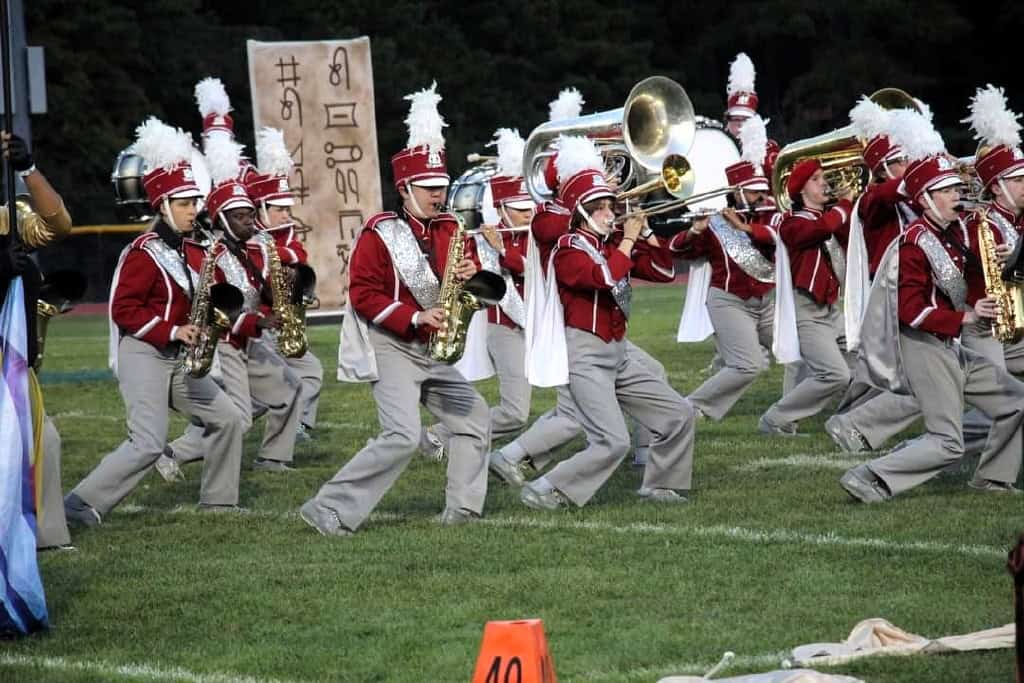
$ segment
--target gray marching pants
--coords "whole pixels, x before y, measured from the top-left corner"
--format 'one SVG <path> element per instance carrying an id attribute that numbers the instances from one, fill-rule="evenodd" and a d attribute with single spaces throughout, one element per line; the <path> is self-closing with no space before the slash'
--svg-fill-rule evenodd
<path id="1" fill-rule="evenodd" d="M 850 408 L 837 412 L 834 418 L 841 428 L 854 428 L 865 438 L 872 450 L 879 450 L 890 439 L 910 427 L 921 415 L 920 405 L 914 396 L 897 394 L 866 386 L 855 381 L 863 395 Z"/>
<path id="2" fill-rule="evenodd" d="M 800 351 L 805 374 L 802 380 L 764 413 L 763 420 L 780 427 L 792 427 L 799 420 L 814 416 L 823 410 L 833 398 L 842 395 L 850 380 L 850 372 L 845 358 L 836 341 L 836 319 L 840 313 L 836 305 L 819 305 L 806 291 L 798 289 L 794 294 Z"/>
<path id="3" fill-rule="evenodd" d="M 238 350 L 225 341 L 217 343 L 223 389 L 244 415 L 243 434 L 252 427 L 253 402 L 266 408 L 266 423 L 261 447 L 256 457 L 281 462 L 293 462 L 296 429 L 299 417 L 301 382 L 273 347 L 260 339 L 250 339 L 246 351 Z M 202 459 L 209 450 L 209 435 L 204 427 L 193 423 L 187 426 L 184 434 L 170 444 L 175 461 L 185 463 Z"/>
<path id="4" fill-rule="evenodd" d="M 573 328 L 566 328 L 566 337 L 569 354 L 569 384 L 588 443 L 587 448 L 558 464 L 545 477 L 553 486 L 578 506 L 584 506 L 610 476 L 629 451 L 630 440 L 623 409 L 652 432 L 653 438 L 643 480 L 642 487 L 690 490 L 692 476 L 695 412 L 691 404 L 629 354 L 624 341 L 605 342 L 593 334 Z"/>
<path id="5" fill-rule="evenodd" d="M 543 414 L 524 432 L 515 441 L 521 448 L 525 456 L 529 456 L 537 470 L 541 470 L 553 460 L 552 452 L 581 434 L 583 430 L 577 407 L 567 384 L 556 387 L 557 402 L 555 407 Z M 658 378 L 668 383 L 667 374 L 663 365 L 647 352 L 629 340 L 625 339 L 626 352 L 629 357 L 642 365 Z M 652 440 L 650 431 L 638 422 L 634 421 L 633 442 L 635 448 L 649 447 Z"/>
<path id="6" fill-rule="evenodd" d="M 417 342 L 405 342 L 374 326 L 369 326 L 369 337 L 375 353 L 379 377 L 372 385 L 381 431 L 345 464 L 314 496 L 318 502 L 335 511 L 344 526 L 353 531 L 360 527 L 380 500 L 397 480 L 419 448 L 421 427 L 419 403 L 448 427 L 451 435 L 448 441 L 446 507 L 480 514 L 483 510 L 487 485 L 487 454 L 489 445 L 488 408 L 480 394 L 450 365 L 434 361 L 427 356 L 425 344 Z"/>
<path id="7" fill-rule="evenodd" d="M 869 469 L 884 482 L 894 495 L 924 483 L 964 455 L 962 423 L 965 402 L 983 411 L 993 422 L 985 449 L 975 472 L 975 479 L 1014 484 L 1019 474 L 1022 456 L 1021 423 L 1024 418 L 1024 384 L 981 356 L 953 341 L 944 342 L 929 333 L 903 328 L 900 333 L 901 356 L 911 389 L 921 405 L 926 433 L 887 454 L 868 463 Z"/>
<path id="8" fill-rule="evenodd" d="M 762 297 L 754 297 L 744 300 L 731 293 L 712 287 L 708 291 L 707 307 L 716 335 L 718 352 L 722 358 L 725 366 L 688 396 L 689 400 L 705 415 L 715 420 L 721 420 L 762 372 L 768 368 L 768 362 L 762 347 L 771 347 L 774 315 L 774 295 L 770 293 Z"/>
<path id="9" fill-rule="evenodd" d="M 51 418 L 44 414 L 42 439 L 43 457 L 43 469 L 41 518 L 37 528 L 37 547 L 41 549 L 69 545 L 71 541 L 64 510 L 61 477 L 61 441 L 60 436 Z"/>
<path id="10" fill-rule="evenodd" d="M 487 351 L 498 378 L 500 400 L 499 404 L 490 408 L 490 434 L 492 440 L 515 434 L 525 427 L 529 417 L 532 388 L 525 376 L 525 332 L 521 329 L 512 329 L 499 324 L 492 324 L 487 325 Z M 435 436 L 445 444 L 450 437 L 450 432 L 442 423 L 432 427 Z"/>
<path id="11" fill-rule="evenodd" d="M 248 419 L 210 377 L 192 378 L 183 373 L 172 347 L 162 351 L 127 334 L 120 341 L 118 352 L 118 370 L 119 386 L 127 411 L 128 438 L 115 450 L 107 455 L 72 492 L 102 515 L 106 514 L 134 489 L 163 452 L 166 443 L 170 407 L 200 421 L 209 433 L 203 467 L 200 494 L 200 503 L 215 505 L 237 505 L 244 420 Z"/>
<path id="12" fill-rule="evenodd" d="M 301 424 L 309 428 L 315 428 L 323 379 L 323 369 L 321 361 L 309 350 L 303 356 L 296 358 L 284 358 L 285 363 L 299 379 L 301 383 L 301 391 L 299 399 L 301 413 L 300 418 Z"/>

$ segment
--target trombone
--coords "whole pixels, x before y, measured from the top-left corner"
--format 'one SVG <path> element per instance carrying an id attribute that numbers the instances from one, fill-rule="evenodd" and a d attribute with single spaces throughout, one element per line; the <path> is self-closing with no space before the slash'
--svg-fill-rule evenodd
<path id="1" fill-rule="evenodd" d="M 626 213 L 614 219 L 616 224 L 624 222 L 632 218 L 665 214 L 678 210 L 687 205 L 696 203 L 734 193 L 741 188 L 737 186 L 726 186 L 704 192 L 677 197 L 674 199 L 656 203 L 649 207 Z M 627 200 L 630 198 L 617 195 L 616 200 Z M 712 213 L 719 213 L 722 209 L 714 209 Z M 700 211 L 690 212 L 699 213 Z"/>
<path id="2" fill-rule="evenodd" d="M 687 223 L 699 219 L 721 214 L 724 209 L 716 208 L 707 208 L 686 212 L 677 217 L 667 219 L 665 222 L 669 224 L 676 223 Z M 761 213 L 772 213 L 777 211 L 777 208 L 773 206 L 759 206 L 761 207 L 739 208 L 732 209 L 738 214 L 743 215 L 755 215 Z"/>

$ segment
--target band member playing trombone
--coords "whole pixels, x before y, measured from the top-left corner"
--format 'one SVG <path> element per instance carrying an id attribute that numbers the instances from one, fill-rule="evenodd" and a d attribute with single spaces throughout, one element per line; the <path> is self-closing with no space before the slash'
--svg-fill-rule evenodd
<path id="1" fill-rule="evenodd" d="M 482 398 L 453 366 L 433 359 L 425 346 L 433 331 L 445 324 L 445 311 L 437 306 L 441 283 L 448 267 L 462 280 L 468 280 L 479 268 L 469 257 L 451 265 L 447 261 L 452 239 L 460 239 L 457 218 L 443 211 L 448 178 L 445 162 L 442 129 L 445 124 L 438 113 L 435 86 L 406 97 L 413 102 L 407 122 L 410 130 L 408 147 L 391 157 L 395 185 L 403 202 L 399 213 L 380 213 L 368 219 L 354 248 L 351 259 L 349 301 L 344 318 L 339 353 L 339 378 L 349 381 L 370 381 L 377 406 L 381 431 L 299 509 L 301 518 L 323 535 L 344 536 L 357 530 L 410 462 L 419 445 L 421 428 L 419 408 L 421 404 L 449 428 L 446 498 L 446 507 L 439 520 L 442 525 L 462 524 L 478 518 L 482 512 L 487 487 L 488 407 Z"/>
<path id="2" fill-rule="evenodd" d="M 971 309 L 967 302 L 968 284 L 964 277 L 969 253 L 961 241 L 963 226 L 958 217 L 961 180 L 935 134 L 936 143 L 926 138 L 917 149 L 904 145 L 912 160 L 903 179 L 907 195 L 923 208 L 923 214 L 882 258 L 872 289 L 858 362 L 881 390 L 914 394 L 920 405 L 926 433 L 887 454 L 845 472 L 839 483 L 858 502 L 881 503 L 930 479 L 963 456 L 962 407 L 966 401 L 993 419 L 986 446 L 969 486 L 989 492 L 1014 492 L 1021 465 L 1021 423 L 1024 418 L 1024 384 L 976 353 L 955 342 L 963 327 L 997 316 L 997 304 L 992 298 L 980 298 Z"/>
<path id="3" fill-rule="evenodd" d="M 840 188 L 837 203 L 828 210 L 825 205 L 833 200 L 820 162 L 814 157 L 794 163 L 786 188 L 794 209 L 783 219 L 779 229 L 781 238 L 788 249 L 791 266 L 800 352 L 804 365 L 804 378 L 763 414 L 758 424 L 761 432 L 786 436 L 795 436 L 798 421 L 817 414 L 834 398 L 845 390 L 850 378 L 850 372 L 836 340 L 840 281 L 834 259 L 842 259 L 841 246 L 845 244 L 854 193 L 853 187 Z"/>
<path id="4" fill-rule="evenodd" d="M 571 209 L 571 232 L 560 239 L 552 255 L 564 314 L 569 370 L 569 386 L 587 437 L 587 448 L 555 466 L 550 472 L 524 485 L 520 498 L 527 507 L 554 511 L 570 502 L 583 507 L 612 473 L 629 451 L 629 435 L 622 412 L 624 408 L 655 435 L 639 494 L 646 500 L 668 503 L 686 502 L 686 497 L 678 493 L 690 489 L 693 453 L 694 411 L 689 403 L 628 354 L 624 340 L 631 299 L 630 273 L 656 281 L 671 281 L 674 274 L 670 251 L 652 234 L 637 244 L 646 222 L 637 215 L 626 221 L 622 235 L 613 232 L 615 195 L 603 176 L 603 163 L 592 141 L 582 137 L 560 137 L 557 163 L 560 204 Z"/>
<path id="5" fill-rule="evenodd" d="M 706 306 L 716 335 L 718 351 L 725 365 L 687 397 L 702 415 L 720 421 L 761 372 L 767 369 L 767 360 L 762 349 L 772 347 L 775 300 L 774 228 L 767 224 L 779 215 L 763 216 L 756 213 L 747 216 L 737 212 L 761 207 L 770 188 L 762 169 L 766 150 L 764 121 L 757 115 L 747 119 L 740 133 L 745 139 L 742 160 L 726 168 L 727 183 L 737 189 L 729 197 L 729 206 L 709 218 L 698 219 L 689 230 L 679 233 L 670 243 L 671 250 L 684 258 L 707 258 L 711 268 L 710 284 L 706 296 Z"/>
<path id="6" fill-rule="evenodd" d="M 183 346 L 194 346 L 200 331 L 188 321 L 197 280 L 192 271 L 198 271 L 206 251 L 190 238 L 201 192 L 194 180 L 189 160 L 192 151 L 191 136 L 150 117 L 137 131 L 136 149 L 149 169 L 142 181 L 151 204 L 159 214 L 151 230 L 138 237 L 123 253 L 112 283 L 110 304 L 112 361 L 126 408 L 129 437 L 115 450 L 108 454 L 64 500 L 68 521 L 94 527 L 141 481 L 165 449 L 170 407 L 201 421 L 210 438 L 204 460 L 200 497 L 200 508 L 237 505 L 244 417 L 209 375 L 197 379 L 185 373 L 178 355 Z"/>

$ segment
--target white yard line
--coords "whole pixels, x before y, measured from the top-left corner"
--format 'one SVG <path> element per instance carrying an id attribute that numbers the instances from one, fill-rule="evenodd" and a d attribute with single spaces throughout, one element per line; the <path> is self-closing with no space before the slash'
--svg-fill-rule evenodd
<path id="1" fill-rule="evenodd" d="M 120 678 L 142 679 L 148 681 L 175 683 L 293 683 L 282 679 L 260 678 L 227 673 L 214 673 L 208 674 L 193 672 L 177 667 L 165 668 L 149 664 L 120 664 L 92 659 L 77 659 L 61 657 L 27 656 L 22 655 L 0 654 L 0 666 L 29 666 L 51 671 L 76 672 L 84 672 L 101 675 L 112 680 Z"/>
<path id="2" fill-rule="evenodd" d="M 795 467 L 809 469 L 824 469 L 845 470 L 864 462 L 865 458 L 857 458 L 838 453 L 824 454 L 795 454 L 780 458 L 772 458 L 764 457 L 741 464 L 732 468 L 736 472 L 752 472 L 779 467 Z"/>
<path id="3" fill-rule="evenodd" d="M 99 420 L 116 421 L 120 422 L 125 420 L 124 415 L 97 414 L 74 410 L 51 414 L 51 417 L 57 419 L 80 419 Z"/>

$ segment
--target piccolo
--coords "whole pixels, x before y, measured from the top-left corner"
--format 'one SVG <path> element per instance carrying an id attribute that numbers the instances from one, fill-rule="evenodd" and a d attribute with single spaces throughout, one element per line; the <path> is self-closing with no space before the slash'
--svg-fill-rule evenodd
<path id="1" fill-rule="evenodd" d="M 720 214 L 724 210 L 719 208 L 713 209 L 710 208 L 686 212 L 677 217 L 668 219 L 664 223 L 682 223 L 691 222 L 694 220 Z M 744 215 L 775 212 L 779 209 L 775 207 L 755 207 L 744 209 L 735 209 L 735 213 Z"/>

